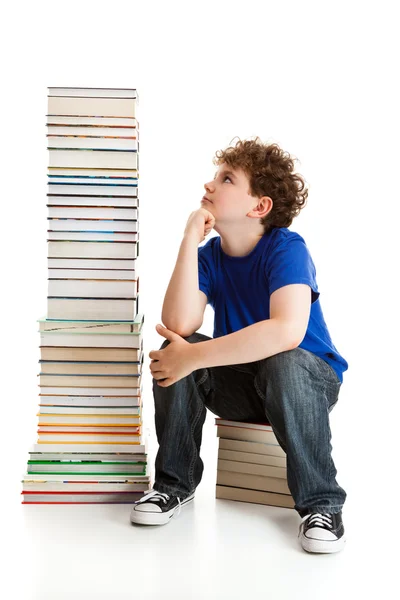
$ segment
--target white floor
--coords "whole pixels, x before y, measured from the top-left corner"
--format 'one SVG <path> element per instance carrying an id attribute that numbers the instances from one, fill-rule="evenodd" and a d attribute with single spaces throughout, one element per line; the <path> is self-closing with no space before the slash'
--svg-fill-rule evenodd
<path id="1" fill-rule="evenodd" d="M 217 443 L 213 416 L 209 411 L 203 431 L 202 456 L 205 466 L 203 478 L 197 490 L 195 500 L 167 525 L 159 527 L 131 526 L 129 519 L 131 507 L 127 505 L 53 506 L 14 506 L 14 522 L 11 528 L 7 514 L 3 514 L 4 524 L 13 533 L 3 547 L 9 561 L 3 584 L 15 593 L 6 596 L 25 600 L 160 599 L 176 600 L 208 598 L 241 599 L 255 596 L 264 598 L 329 599 L 382 596 L 385 600 L 397 597 L 395 577 L 398 554 L 394 535 L 399 526 L 396 507 L 379 502 L 379 506 L 369 508 L 369 502 L 377 504 L 378 486 L 378 462 L 367 465 L 357 447 L 364 423 L 353 431 L 356 415 L 350 404 L 351 392 L 344 389 L 340 402 L 331 414 L 333 454 L 338 471 L 338 481 L 348 493 L 343 515 L 348 540 L 344 551 L 333 555 L 314 555 L 303 552 L 297 537 L 300 516 L 292 510 L 215 499 Z"/>

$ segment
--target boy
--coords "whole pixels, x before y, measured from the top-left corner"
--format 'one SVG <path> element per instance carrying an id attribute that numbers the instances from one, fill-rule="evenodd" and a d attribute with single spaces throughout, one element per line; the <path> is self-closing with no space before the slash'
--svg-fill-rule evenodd
<path id="1" fill-rule="evenodd" d="M 306 203 L 308 192 L 301 176 L 293 172 L 293 159 L 276 144 L 263 144 L 257 139 L 238 141 L 235 146 L 218 152 L 213 162 L 219 168 L 213 180 L 206 184 L 201 208 L 191 213 L 186 226 L 176 264 L 163 304 L 162 319 L 168 328 L 157 326 L 158 332 L 166 338 L 159 350 L 150 352 L 155 408 L 155 424 L 159 447 L 155 463 L 156 470 L 154 486 L 132 507 L 131 522 L 143 524 L 165 524 L 191 500 L 202 477 L 203 463 L 199 455 L 206 407 L 219 417 L 233 420 L 269 422 L 280 445 L 286 453 L 288 485 L 301 521 L 299 531 L 301 546 L 308 552 L 337 552 L 344 547 L 345 539 L 341 511 L 347 494 L 335 481 L 336 471 L 331 455 L 329 413 L 337 401 L 347 363 L 333 345 L 321 309 L 314 265 L 303 237 L 287 228 Z M 215 311 L 213 339 L 198 332 L 207 302 Z M 219 234 L 198 248 L 213 227 Z"/>

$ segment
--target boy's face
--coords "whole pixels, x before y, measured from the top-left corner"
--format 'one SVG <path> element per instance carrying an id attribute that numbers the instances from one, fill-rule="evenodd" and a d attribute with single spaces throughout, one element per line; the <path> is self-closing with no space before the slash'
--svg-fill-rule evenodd
<path id="1" fill-rule="evenodd" d="M 249 194 L 249 182 L 247 176 L 243 170 L 238 168 L 234 169 L 225 163 L 222 163 L 215 174 L 214 179 L 204 185 L 206 192 L 201 202 L 202 206 L 213 214 L 214 218 L 220 222 L 239 222 L 244 220 L 249 212 L 257 208 L 259 199 Z"/>

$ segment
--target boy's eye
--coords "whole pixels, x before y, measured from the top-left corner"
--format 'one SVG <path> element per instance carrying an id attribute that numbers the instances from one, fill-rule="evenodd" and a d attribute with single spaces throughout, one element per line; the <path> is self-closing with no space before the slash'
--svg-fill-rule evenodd
<path id="1" fill-rule="evenodd" d="M 226 175 L 224 178 L 224 182 L 225 180 L 226 179 L 230 179 L 228 180 L 232 181 L 230 177 Z"/>

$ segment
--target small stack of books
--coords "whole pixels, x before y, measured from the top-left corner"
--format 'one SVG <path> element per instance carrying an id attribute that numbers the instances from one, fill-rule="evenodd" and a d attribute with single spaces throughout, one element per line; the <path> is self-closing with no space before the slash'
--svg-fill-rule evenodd
<path id="1" fill-rule="evenodd" d="M 263 504 L 278 507 L 294 508 L 294 502 L 287 484 L 286 455 L 278 442 L 270 424 L 266 422 L 260 423 L 242 422 L 216 418 L 217 434 L 219 440 L 216 491 L 216 498 Z"/>
<path id="2" fill-rule="evenodd" d="M 47 117 L 49 161 L 48 184 L 48 282 L 47 317 L 39 318 L 40 348 L 38 439 L 31 449 L 27 472 L 23 480 L 23 503 L 134 502 L 151 486 L 147 466 L 147 447 L 142 420 L 143 314 L 138 313 L 139 281 L 137 262 L 139 250 L 138 207 L 139 150 L 137 113 L 138 97 L 136 89 L 68 88 L 49 88 Z"/>

